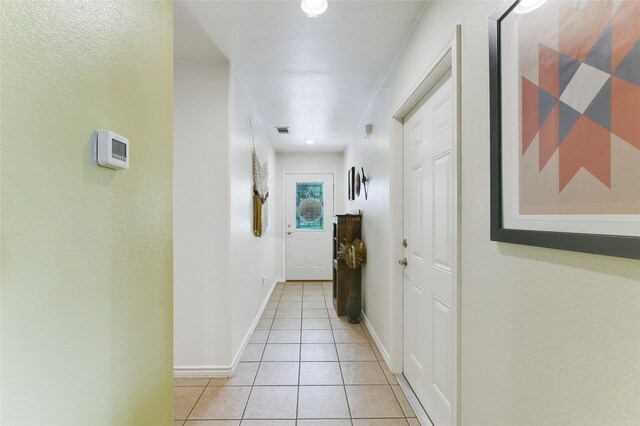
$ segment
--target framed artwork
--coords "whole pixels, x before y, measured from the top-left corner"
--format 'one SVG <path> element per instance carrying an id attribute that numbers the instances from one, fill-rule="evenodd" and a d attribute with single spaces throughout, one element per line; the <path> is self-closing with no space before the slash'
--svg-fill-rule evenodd
<path id="1" fill-rule="evenodd" d="M 636 0 L 523 0 L 507 5 L 490 19 L 491 205 L 491 239 L 497 241 L 640 259 L 640 3 Z"/>

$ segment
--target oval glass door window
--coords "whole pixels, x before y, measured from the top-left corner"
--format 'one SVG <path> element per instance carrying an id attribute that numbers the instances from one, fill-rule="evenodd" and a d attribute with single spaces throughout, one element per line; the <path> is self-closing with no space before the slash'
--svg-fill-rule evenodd
<path id="1" fill-rule="evenodd" d="M 313 182 L 296 182 L 296 229 L 320 230 L 324 230 L 323 199 L 323 183 Z"/>

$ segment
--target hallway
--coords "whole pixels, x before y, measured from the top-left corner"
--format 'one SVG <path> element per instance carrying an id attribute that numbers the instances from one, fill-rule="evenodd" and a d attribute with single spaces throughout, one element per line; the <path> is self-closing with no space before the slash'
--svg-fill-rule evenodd
<path id="1" fill-rule="evenodd" d="M 311 425 L 353 426 L 376 425 L 420 425 L 393 375 L 389 371 L 365 327 L 360 324 L 349 324 L 344 317 L 337 317 L 332 305 L 331 283 L 305 282 L 290 282 L 277 284 L 232 379 L 174 379 L 174 409 L 175 425 Z"/>

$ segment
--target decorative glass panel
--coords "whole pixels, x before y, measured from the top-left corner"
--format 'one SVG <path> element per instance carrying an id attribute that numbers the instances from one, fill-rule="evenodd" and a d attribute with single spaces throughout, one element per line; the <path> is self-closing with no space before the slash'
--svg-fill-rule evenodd
<path id="1" fill-rule="evenodd" d="M 324 230 L 323 199 L 324 194 L 323 187 L 323 183 L 313 182 L 296 182 L 296 229 L 317 230 Z"/>

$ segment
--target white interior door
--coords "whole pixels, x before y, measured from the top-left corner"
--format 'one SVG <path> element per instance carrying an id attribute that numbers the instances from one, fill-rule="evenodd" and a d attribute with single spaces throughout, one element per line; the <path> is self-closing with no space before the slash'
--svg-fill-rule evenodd
<path id="1" fill-rule="evenodd" d="M 313 174 L 289 173 L 285 176 L 285 233 L 284 237 L 286 242 L 286 280 L 332 280 L 332 221 L 334 213 L 334 191 L 333 174 Z"/>
<path id="2" fill-rule="evenodd" d="M 456 196 L 454 180 L 452 80 L 449 72 L 409 114 L 404 124 L 404 235 L 407 241 L 405 253 L 407 263 L 404 272 L 404 374 L 435 426 L 450 425 L 453 420 L 452 408 L 454 385 L 454 286 L 453 266 L 454 262 L 454 200 Z"/>

